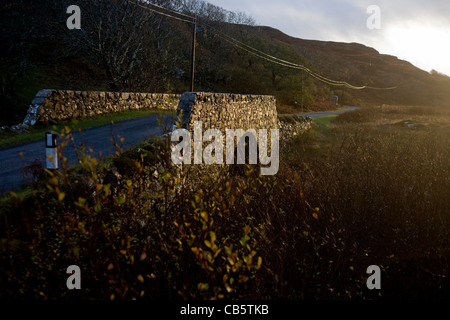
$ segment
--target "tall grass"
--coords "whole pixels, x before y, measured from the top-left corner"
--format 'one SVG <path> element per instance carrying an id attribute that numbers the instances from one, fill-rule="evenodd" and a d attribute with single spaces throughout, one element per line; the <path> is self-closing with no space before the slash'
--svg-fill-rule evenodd
<path id="1" fill-rule="evenodd" d="M 449 268 L 449 227 L 450 153 L 448 139 L 450 118 L 444 113 L 414 115 L 403 109 L 385 107 L 381 109 L 365 109 L 338 116 L 325 132 L 316 130 L 294 140 L 283 151 L 277 176 L 261 176 L 254 166 L 245 166 L 243 171 L 195 166 L 173 167 L 170 160 L 170 146 L 167 140 L 154 140 L 125 152 L 118 150 L 115 157 L 103 163 L 79 149 L 79 167 L 48 173 L 46 179 L 38 180 L 26 193 L 11 193 L 0 201 L 1 298 L 66 299 L 74 298 L 91 299 L 304 299 L 443 298 L 450 297 Z M 67 291 L 65 269 L 74 263 L 82 269 L 82 290 Z M 382 272 L 382 289 L 371 291 L 366 288 L 367 266 L 380 265 Z M 406 117 L 426 118 L 430 125 L 415 130 L 406 126 L 382 124 L 390 117 L 395 124 Z M 70 141 L 70 131 L 64 134 Z"/>

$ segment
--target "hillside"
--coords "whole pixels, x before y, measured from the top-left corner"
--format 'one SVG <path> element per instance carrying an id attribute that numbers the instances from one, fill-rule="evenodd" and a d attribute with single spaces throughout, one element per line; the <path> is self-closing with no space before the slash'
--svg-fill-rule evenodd
<path id="1" fill-rule="evenodd" d="M 103 6 L 86 1 L 79 1 L 84 17 L 82 30 L 69 31 L 65 26 L 67 15 L 60 15 L 68 7 L 69 1 L 46 0 L 37 4 L 29 0 L 18 4 L 14 1 L 6 1 L 1 5 L 0 22 L 3 31 L 1 38 L 3 45 L 0 51 L 2 84 L 0 114 L 0 125 L 16 123 L 22 119 L 30 102 L 37 91 L 44 88 L 84 90 L 107 90 L 180 93 L 189 90 L 190 59 L 192 28 L 189 23 L 177 21 L 136 6 L 127 1 L 119 5 L 120 1 L 101 2 Z M 198 13 L 195 86 L 195 91 L 209 91 L 276 95 L 280 110 L 300 110 L 302 76 L 300 70 L 279 65 L 234 45 L 228 39 L 235 39 L 255 49 L 281 59 L 303 65 L 326 78 L 347 82 L 355 86 L 398 87 L 394 90 L 357 90 L 325 84 L 307 75 L 303 76 L 303 102 L 306 110 L 320 110 L 334 107 L 330 103 L 332 95 L 339 95 L 341 104 L 402 104 L 435 106 L 450 105 L 450 79 L 435 72 L 431 74 L 395 57 L 381 54 L 374 49 L 360 44 L 317 41 L 294 38 L 270 27 L 256 26 L 248 17 L 236 15 L 202 1 L 190 1 L 198 6 L 180 7 L 180 1 L 167 1 L 165 6 L 189 14 Z M 101 35 L 97 32 L 102 24 Z"/>
<path id="2" fill-rule="evenodd" d="M 397 87 L 397 89 L 384 91 L 374 90 L 351 91 L 352 96 L 367 103 L 382 104 L 382 103 L 395 104 L 430 105 L 436 106 L 441 105 L 448 105 L 450 101 L 450 78 L 440 75 L 436 72 L 430 73 L 416 67 L 407 61 L 401 60 L 394 56 L 381 54 L 376 50 L 361 44 L 355 43 L 326 42 L 322 41 L 298 39 L 287 35 L 278 30 L 268 27 L 262 27 L 257 31 L 257 35 L 268 41 L 282 44 L 300 53 L 314 65 L 318 71 L 334 79 L 348 82 L 355 85 L 363 85 L 377 87 Z"/>

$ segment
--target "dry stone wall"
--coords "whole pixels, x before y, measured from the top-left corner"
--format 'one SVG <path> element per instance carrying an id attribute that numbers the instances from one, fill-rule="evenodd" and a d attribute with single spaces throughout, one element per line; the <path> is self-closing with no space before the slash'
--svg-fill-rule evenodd
<path id="1" fill-rule="evenodd" d="M 280 121 L 276 108 L 276 100 L 274 96 L 226 94 L 199 92 L 182 94 L 177 110 L 177 114 L 183 125 L 190 133 L 191 145 L 191 152 L 184 155 L 192 157 L 197 165 L 202 165 L 202 152 L 209 143 L 202 140 L 198 141 L 202 147 L 199 153 L 194 150 L 199 137 L 195 123 L 202 121 L 202 133 L 209 129 L 217 129 L 222 133 L 223 157 L 214 153 L 214 159 L 209 159 L 210 162 L 218 160 L 217 171 L 224 167 L 238 174 L 245 172 L 245 165 L 229 165 L 237 163 L 238 153 L 242 156 L 242 151 L 238 151 L 237 143 L 238 138 L 242 143 L 242 137 L 239 133 L 240 138 L 235 137 L 234 149 L 229 154 L 228 145 L 224 138 L 228 138 L 227 129 L 241 129 L 245 131 L 253 129 L 259 146 L 256 151 L 257 155 L 253 160 L 261 169 L 261 174 L 277 174 L 279 162 L 279 146 L 283 146 L 289 140 L 311 127 L 311 118 L 289 117 Z M 251 144 L 250 142 L 244 151 L 245 163 L 249 163 Z M 279 141 L 276 136 L 272 136 L 272 129 L 279 129 Z M 266 151 L 270 152 L 270 166 L 266 167 L 268 155 Z M 267 139 L 261 139 L 261 134 L 267 134 Z M 210 150 L 205 154 L 208 158 Z M 229 159 L 230 154 L 235 159 Z M 265 129 L 265 132 L 260 129 Z"/>
<path id="2" fill-rule="evenodd" d="M 177 110 L 178 115 L 182 114 L 182 122 L 192 133 L 195 121 L 202 121 L 203 131 L 213 128 L 221 130 L 224 135 L 226 129 L 241 129 L 245 130 L 252 129 L 267 129 L 270 135 L 270 129 L 280 129 L 280 140 L 282 144 L 308 130 L 311 129 L 313 120 L 309 117 L 297 116 L 279 117 L 276 108 L 276 100 L 274 96 L 256 95 L 245 95 L 214 93 L 199 92 L 195 93 L 185 93 L 181 95 L 179 104 Z"/>
<path id="3" fill-rule="evenodd" d="M 241 129 L 245 130 L 252 129 L 268 129 L 280 129 L 276 107 L 276 100 L 274 96 L 256 95 L 246 95 L 217 93 L 197 92 L 193 93 L 189 92 L 181 95 L 177 110 L 178 114 L 182 113 L 182 120 L 189 130 L 193 130 L 195 121 L 202 121 L 203 129 L 219 129 L 225 134 L 225 129 Z"/>
<path id="4" fill-rule="evenodd" d="M 30 106 L 26 117 L 23 124 L 31 126 L 38 122 L 46 123 L 52 120 L 66 120 L 76 118 L 83 118 L 105 114 L 130 110 L 151 109 L 176 110 L 180 95 L 170 94 L 115 92 L 81 91 L 59 90 L 40 90 Z"/>
<path id="5" fill-rule="evenodd" d="M 14 131 L 23 131 L 39 122 L 46 123 L 52 120 L 58 121 L 76 118 L 83 118 L 110 113 L 129 110 L 152 109 L 172 110 L 182 114 L 183 122 L 189 130 L 193 131 L 195 121 L 202 121 L 203 131 L 213 128 L 218 129 L 224 134 L 226 129 L 241 129 L 245 131 L 249 129 L 267 129 L 269 137 L 271 129 L 280 129 L 280 139 L 282 143 L 299 134 L 310 129 L 312 121 L 309 117 L 282 117 L 280 122 L 276 108 L 276 100 L 274 96 L 262 95 L 247 95 L 203 92 L 188 92 L 181 95 L 169 94 L 84 91 L 58 90 L 45 89 L 38 92 L 31 104 L 23 123 L 13 127 Z"/>
<path id="6" fill-rule="evenodd" d="M 304 133 L 308 131 L 312 128 L 313 119 L 308 116 L 299 116 L 293 115 L 295 116 L 284 116 L 280 117 L 280 145 L 283 146 L 291 139 L 300 136 Z"/>

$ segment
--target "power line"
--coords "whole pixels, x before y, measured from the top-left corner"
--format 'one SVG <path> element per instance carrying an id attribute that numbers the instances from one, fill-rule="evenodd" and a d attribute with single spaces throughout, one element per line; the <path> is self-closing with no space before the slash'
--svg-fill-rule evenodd
<path id="1" fill-rule="evenodd" d="M 313 75 L 314 73 L 316 79 L 329 83 L 329 84 L 344 85 L 355 88 L 360 88 L 351 85 L 345 82 L 341 81 L 332 80 L 313 72 L 308 68 L 303 65 L 298 64 L 287 61 L 268 54 L 250 46 L 223 33 L 217 30 L 215 32 L 219 32 L 234 42 L 233 44 L 253 54 L 256 54 L 252 52 L 247 49 L 248 48 L 266 56 L 267 58 L 263 57 L 264 59 L 280 64 L 280 65 L 297 69 L 304 70 L 309 74 Z M 246 47 L 247 48 L 242 48 L 242 46 Z M 277 61 L 272 61 L 272 59 L 275 60 Z M 219 38 L 221 36 L 218 34 Z M 239 44 L 240 45 L 236 45 L 236 43 Z M 257 56 L 261 57 L 262 56 L 258 55 Z"/>
<path id="2" fill-rule="evenodd" d="M 235 39 L 228 35 L 212 27 L 209 27 L 215 31 L 217 33 L 221 33 L 222 34 L 229 39 L 234 42 L 240 44 L 240 45 L 255 51 L 264 55 L 270 58 L 292 66 L 298 68 L 305 69 L 309 71 L 311 71 L 309 69 L 302 65 L 297 64 L 284 60 L 268 54 L 250 46 L 240 41 Z M 220 36 L 219 34 L 217 35 Z"/>
<path id="3" fill-rule="evenodd" d="M 194 23 L 194 21 L 192 19 L 192 21 L 177 17 L 176 17 L 172 15 L 168 14 L 152 9 L 147 6 L 142 5 L 133 1 L 130 1 L 130 3 L 132 3 L 135 5 L 140 7 L 158 14 L 163 15 L 167 17 L 168 17 L 181 21 L 189 23 Z M 194 19 L 193 17 L 191 18 Z"/>
<path id="4" fill-rule="evenodd" d="M 215 33 L 224 40 L 254 55 L 271 62 L 287 67 L 301 70 L 305 70 L 305 71 L 316 79 L 330 85 L 337 86 L 344 86 L 356 90 L 368 89 L 383 90 L 391 90 L 397 87 L 381 88 L 374 87 L 368 86 L 355 86 L 343 81 L 332 80 L 312 71 L 308 68 L 303 65 L 298 64 L 284 60 L 261 51 L 229 36 L 222 32 L 212 27 L 209 29 L 214 29 Z"/>
<path id="5" fill-rule="evenodd" d="M 197 18 L 197 14 L 193 17 L 177 12 L 173 10 L 162 7 L 144 0 L 140 0 L 147 4 L 149 4 L 159 8 L 174 12 L 181 15 L 192 18 L 192 21 L 191 21 L 184 19 L 165 13 L 155 10 L 152 9 L 147 6 L 143 6 L 133 1 L 129 1 L 132 3 L 143 8 L 168 17 L 193 24 L 193 37 L 192 41 L 191 64 L 191 78 L 190 91 L 193 92 L 194 90 L 194 84 L 195 62 L 195 52 L 196 40 Z"/>
<path id="6" fill-rule="evenodd" d="M 334 86 L 344 86 L 356 90 L 368 89 L 379 90 L 390 90 L 398 88 L 396 87 L 380 88 L 368 86 L 355 86 L 344 81 L 332 80 L 312 71 L 308 68 L 302 65 L 281 59 L 259 50 L 244 43 L 210 26 L 206 26 L 214 32 L 221 38 L 227 42 L 258 57 L 285 67 L 303 70 L 316 79 L 324 83 Z M 196 24 L 195 17 L 194 17 L 151 3 L 147 0 L 140 0 L 149 5 L 175 13 L 192 19 L 192 21 L 188 20 L 155 10 L 132 1 L 130 2 L 147 10 L 181 21 Z"/>
<path id="7" fill-rule="evenodd" d="M 367 86 L 365 86 L 365 88 L 375 90 L 391 90 L 399 88 L 397 86 L 393 87 L 382 88 Z"/>
<path id="8" fill-rule="evenodd" d="M 337 86 L 345 86 L 352 89 L 356 89 L 361 90 L 367 87 L 358 87 L 347 83 L 347 82 L 332 80 L 313 72 L 308 68 L 302 65 L 296 64 L 273 56 L 263 52 L 259 50 L 249 46 L 227 35 L 225 35 L 227 38 L 217 33 L 217 30 L 216 33 L 219 37 L 237 47 L 260 58 L 264 59 L 270 62 L 278 64 L 286 67 L 295 69 L 304 70 L 316 79 L 330 85 Z"/>
<path id="9" fill-rule="evenodd" d="M 194 17 L 171 9 L 160 6 L 156 4 L 152 3 L 148 0 L 140 0 L 143 2 L 149 5 L 151 5 L 158 8 L 172 12 L 182 16 L 184 16 L 188 18 L 194 19 Z"/>

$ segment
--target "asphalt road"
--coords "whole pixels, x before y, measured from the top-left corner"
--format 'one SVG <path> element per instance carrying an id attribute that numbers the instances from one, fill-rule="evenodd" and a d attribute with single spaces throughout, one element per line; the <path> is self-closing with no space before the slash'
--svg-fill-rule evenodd
<path id="1" fill-rule="evenodd" d="M 82 144 L 87 148 L 92 148 L 95 157 L 100 158 L 99 153 L 104 157 L 114 153 L 115 149 L 112 141 L 113 135 L 116 139 L 116 142 L 126 149 L 140 143 L 149 137 L 156 136 L 163 134 L 164 127 L 171 128 L 171 121 L 175 116 L 172 114 L 154 114 L 144 117 L 115 123 L 112 125 L 106 125 L 72 133 L 74 140 L 77 145 Z M 43 136 L 41 141 L 37 141 L 11 147 L 0 149 L 0 194 L 16 189 L 29 181 L 21 172 L 24 167 L 32 164 L 35 160 L 39 160 L 45 166 L 46 158 L 45 137 Z M 69 144 L 64 150 L 64 156 L 69 159 L 69 165 L 76 162 L 77 159 L 74 148 Z M 120 137 L 124 138 L 123 143 L 120 143 Z"/>
<path id="2" fill-rule="evenodd" d="M 111 141 L 113 134 L 119 144 L 121 136 L 125 139 L 121 146 L 125 149 L 138 144 L 150 137 L 157 136 L 163 134 L 163 127 L 172 128 L 171 124 L 174 114 L 154 114 L 144 117 L 115 123 L 111 129 L 111 125 L 106 125 L 81 131 L 73 133 L 74 140 L 77 145 L 82 143 L 87 149 L 92 148 L 96 157 L 101 159 L 100 152 L 102 157 L 110 155 L 114 153 L 115 149 Z M 42 141 L 37 141 L 15 146 L 0 150 L 0 194 L 16 189 L 30 181 L 20 172 L 23 168 L 38 160 L 45 166 L 46 156 L 45 141 L 45 137 L 42 137 Z M 333 111 L 296 114 L 303 116 L 309 116 L 313 118 L 343 113 L 357 109 L 357 107 L 347 107 L 347 109 Z M 64 156 L 69 159 L 69 165 L 76 162 L 76 155 L 73 147 L 67 146 L 64 151 Z"/>

